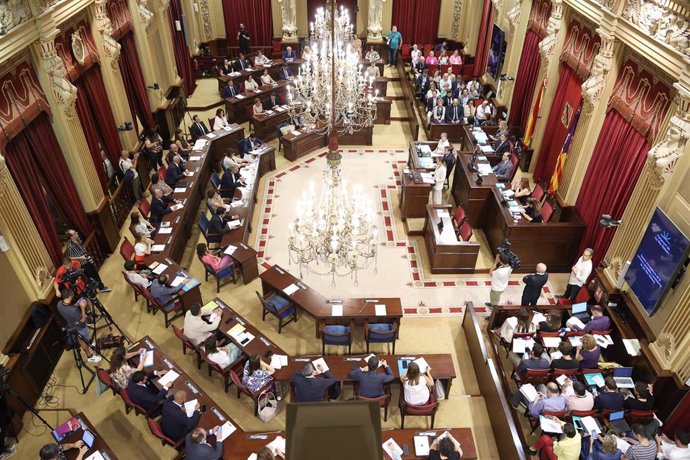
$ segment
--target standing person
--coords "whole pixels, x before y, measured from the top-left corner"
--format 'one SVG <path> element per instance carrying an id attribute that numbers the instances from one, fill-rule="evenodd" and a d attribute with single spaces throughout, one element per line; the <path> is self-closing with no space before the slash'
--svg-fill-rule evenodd
<path id="1" fill-rule="evenodd" d="M 163 166 L 163 140 L 155 128 L 150 128 L 145 133 L 143 150 L 147 159 L 148 157 L 150 167 L 154 169 L 154 171 Z"/>
<path id="2" fill-rule="evenodd" d="M 397 26 L 393 24 L 391 31 L 387 33 L 386 42 L 388 46 L 389 58 L 389 67 L 395 67 L 396 63 L 397 55 L 402 43 L 402 36 L 400 32 L 398 32 Z"/>
<path id="3" fill-rule="evenodd" d="M 572 268 L 566 289 L 562 297 L 572 300 L 575 300 L 582 286 L 586 282 L 592 271 L 592 263 L 593 249 L 587 248 L 583 253 L 583 254 Z"/>
<path id="4" fill-rule="evenodd" d="M 495 263 L 489 273 L 492 277 L 490 295 L 490 302 L 484 303 L 487 307 L 492 308 L 500 303 L 501 296 L 507 287 L 509 279 L 513 269 L 509 264 L 509 260 L 507 256 L 503 254 L 498 254 L 495 259 Z"/>
<path id="5" fill-rule="evenodd" d="M 132 160 L 129 159 L 129 152 L 126 150 L 122 150 L 119 162 L 119 166 L 124 176 L 124 181 L 131 184 L 133 193 L 136 201 L 139 202 L 141 199 L 141 184 L 137 168 L 139 153 L 135 153 Z"/>
<path id="6" fill-rule="evenodd" d="M 445 183 L 447 169 L 444 160 L 442 156 L 438 156 L 436 159 L 436 168 L 434 174 L 433 199 L 432 200 L 433 204 L 439 205 L 442 204 L 443 192 L 444 183 Z"/>
<path id="7" fill-rule="evenodd" d="M 523 291 L 521 302 L 521 305 L 526 306 L 535 306 L 541 294 L 541 290 L 548 280 L 547 266 L 540 262 L 536 267 L 536 273 L 530 275 L 526 275 L 522 280 L 525 284 Z"/>
<path id="8" fill-rule="evenodd" d="M 92 352 L 88 345 L 91 339 L 91 334 L 87 325 L 86 308 L 90 303 L 84 298 L 78 300 L 76 305 L 74 292 L 70 289 L 65 289 L 61 294 L 61 299 L 57 304 L 56 308 L 65 321 L 68 326 L 75 325 L 78 336 L 78 340 L 79 344 L 70 344 L 75 347 L 80 346 L 87 356 L 89 362 L 94 363 L 100 362 L 102 357 Z"/>
<path id="9" fill-rule="evenodd" d="M 237 38 L 239 43 L 239 49 L 240 53 L 249 54 L 250 50 L 251 37 L 249 32 L 242 23 L 239 26 L 239 30 L 237 34 Z"/>
<path id="10" fill-rule="evenodd" d="M 104 285 L 100 277 L 97 269 L 92 259 L 85 248 L 76 230 L 71 229 L 67 231 L 67 241 L 65 254 L 73 261 L 77 261 L 88 277 L 92 280 L 98 282 L 98 291 L 101 293 L 111 292 L 111 289 Z"/>

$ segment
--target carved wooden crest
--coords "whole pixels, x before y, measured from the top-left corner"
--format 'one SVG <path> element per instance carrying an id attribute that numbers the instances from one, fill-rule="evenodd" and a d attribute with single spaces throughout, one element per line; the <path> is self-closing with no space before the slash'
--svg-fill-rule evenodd
<path id="1" fill-rule="evenodd" d="M 84 65 L 86 55 L 85 46 L 82 36 L 81 38 L 80 30 L 77 30 L 71 34 L 71 46 L 72 52 L 76 60 L 80 65 Z"/>

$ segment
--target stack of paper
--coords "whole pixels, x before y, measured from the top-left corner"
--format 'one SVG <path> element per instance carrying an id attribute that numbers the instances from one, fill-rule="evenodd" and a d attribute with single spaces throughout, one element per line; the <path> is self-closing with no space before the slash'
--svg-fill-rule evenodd
<path id="1" fill-rule="evenodd" d="M 159 263 L 153 270 L 153 274 L 154 273 L 158 275 L 162 274 L 168 267 L 169 266 L 163 263 Z M 159 232 L 162 230 L 164 229 L 160 229 Z"/>
<path id="2" fill-rule="evenodd" d="M 166 227 L 168 228 L 160 228 L 158 232 L 158 234 L 171 234 L 172 232 L 172 228 L 170 227 Z"/>
<path id="3" fill-rule="evenodd" d="M 542 337 L 543 345 L 548 348 L 557 348 L 559 345 L 561 341 L 561 337 Z M 553 357 L 552 355 L 552 359 L 558 359 Z M 562 353 L 561 356 L 562 358 Z"/>
<path id="4" fill-rule="evenodd" d="M 400 459 L 403 452 L 402 448 L 399 446 L 395 440 L 391 438 L 382 444 L 384 451 L 389 455 L 392 460 L 396 460 Z"/>
<path id="5" fill-rule="evenodd" d="M 327 364 L 324 358 L 322 357 L 312 361 L 314 368 L 321 372 L 325 372 L 329 370 L 330 369 Z"/>
<path id="6" fill-rule="evenodd" d="M 386 305 L 384 304 L 376 304 L 375 307 L 375 312 L 376 316 L 385 316 L 386 314 Z"/>
<path id="7" fill-rule="evenodd" d="M 186 413 L 188 417 L 192 417 L 196 409 L 196 405 L 198 404 L 198 400 L 196 399 L 192 399 L 194 400 L 186 401 L 184 404 L 184 408 Z"/>
<path id="8" fill-rule="evenodd" d="M 156 244 L 152 245 L 152 252 L 161 252 L 165 250 L 165 244 Z"/>
<path id="9" fill-rule="evenodd" d="M 193 155 L 189 157 L 189 160 L 192 161 L 199 161 L 201 158 L 202 157 L 197 155 Z"/>
<path id="10" fill-rule="evenodd" d="M 168 370 L 162 377 L 158 379 L 158 383 L 162 386 L 166 386 L 168 383 L 173 382 L 178 378 L 180 374 L 179 374 L 173 370 Z"/>
<path id="11" fill-rule="evenodd" d="M 622 339 L 623 343 L 626 349 L 626 350 L 630 356 L 638 356 L 640 353 L 640 344 L 638 339 Z"/>
<path id="12" fill-rule="evenodd" d="M 558 434 L 562 433 L 562 429 L 561 424 L 549 418 L 543 416 L 539 416 L 541 430 L 547 433 L 553 433 Z"/>
<path id="13" fill-rule="evenodd" d="M 420 174 L 423 183 L 432 184 L 436 182 L 432 173 L 428 173 L 422 172 Z"/>
<path id="14" fill-rule="evenodd" d="M 183 208 L 183 204 L 179 203 L 178 203 L 168 208 L 172 211 L 176 211 Z"/>
<path id="15" fill-rule="evenodd" d="M 580 419 L 583 426 L 585 435 L 590 435 L 593 431 L 597 434 L 601 433 L 599 426 L 594 418 L 590 416 L 588 416 Z"/>
<path id="16" fill-rule="evenodd" d="M 204 315 L 210 315 L 216 308 L 220 307 L 222 308 L 220 305 L 213 300 L 210 301 L 201 308 L 201 314 Z"/>
<path id="17" fill-rule="evenodd" d="M 536 389 L 532 384 L 528 383 L 521 386 L 520 387 L 520 391 L 527 399 L 530 403 L 535 401 L 536 397 L 537 397 L 537 393 Z"/>
<path id="18" fill-rule="evenodd" d="M 526 351 L 526 349 L 531 349 L 534 344 L 534 340 L 530 337 L 525 338 L 513 338 L 512 345 L 512 349 L 513 353 L 520 355 L 524 354 Z"/>
<path id="19" fill-rule="evenodd" d="M 574 316 L 571 316 L 566 322 L 566 326 L 577 330 L 581 330 L 585 328 L 585 324 L 578 318 Z"/>
<path id="20" fill-rule="evenodd" d="M 241 225 L 241 220 L 232 220 L 228 222 L 227 223 L 228 228 L 232 230 L 233 229 L 239 228 Z"/>
<path id="21" fill-rule="evenodd" d="M 176 276 L 174 280 L 171 283 L 171 287 L 176 287 L 180 286 L 185 279 L 185 277 L 183 276 Z"/>
<path id="22" fill-rule="evenodd" d="M 144 365 L 144 367 L 149 367 L 153 365 L 154 363 L 154 351 L 152 350 L 148 350 L 142 355 L 141 359 L 143 359 Z"/>
<path id="23" fill-rule="evenodd" d="M 582 336 L 569 336 L 568 339 L 573 347 L 577 347 L 582 345 Z"/>
<path id="24" fill-rule="evenodd" d="M 229 330 L 228 331 L 228 335 L 229 335 L 236 340 L 243 334 L 246 328 L 241 324 L 237 323 Z"/>
<path id="25" fill-rule="evenodd" d="M 607 348 L 608 346 L 613 344 L 613 341 L 610 335 L 595 335 L 595 340 L 598 345 L 603 348 Z"/>
<path id="26" fill-rule="evenodd" d="M 232 434 L 237 429 L 233 424 L 228 421 L 226 421 L 220 428 L 220 433 L 217 437 L 218 441 L 222 442 Z"/>
<path id="27" fill-rule="evenodd" d="M 299 286 L 294 283 L 291 284 L 285 288 L 283 290 L 284 293 L 289 296 L 296 292 L 298 289 L 299 291 Z"/>
<path id="28" fill-rule="evenodd" d="M 243 99 L 246 97 L 244 96 L 245 95 L 240 94 L 236 95 L 236 98 L 239 99 Z"/>
<path id="29" fill-rule="evenodd" d="M 480 145 L 480 150 L 484 153 L 492 153 L 494 152 L 493 148 L 489 145 Z"/>
<path id="30" fill-rule="evenodd" d="M 228 245 L 226 249 L 224 250 L 224 254 L 229 255 L 231 255 L 236 251 L 237 247 L 232 245 Z"/>
<path id="31" fill-rule="evenodd" d="M 429 366 L 426 360 L 422 357 L 419 358 L 414 360 L 413 362 L 417 364 L 419 366 L 420 372 L 422 374 L 426 373 L 427 369 Z"/>
<path id="32" fill-rule="evenodd" d="M 267 445 L 267 446 L 275 455 L 279 454 L 284 454 L 286 450 L 286 439 L 281 436 L 277 436 L 272 442 Z"/>
<path id="33" fill-rule="evenodd" d="M 426 436 L 414 436 L 413 441 L 414 442 L 415 454 L 418 457 L 428 457 L 430 449 L 429 442 L 429 438 Z"/>
<path id="34" fill-rule="evenodd" d="M 288 359 L 287 355 L 283 355 L 273 354 L 271 357 L 270 366 L 274 368 L 275 369 L 280 369 L 283 367 L 288 365 Z"/>

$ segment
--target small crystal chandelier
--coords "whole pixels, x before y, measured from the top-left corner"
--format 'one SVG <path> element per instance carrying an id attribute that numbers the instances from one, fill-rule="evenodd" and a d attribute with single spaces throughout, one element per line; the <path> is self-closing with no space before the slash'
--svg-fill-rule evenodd
<path id="1" fill-rule="evenodd" d="M 341 163 L 342 157 L 338 150 L 338 133 L 351 133 L 372 125 L 376 115 L 375 93 L 372 80 L 362 77 L 358 54 L 352 48 L 353 35 L 347 10 L 343 8 L 337 11 L 335 0 L 328 0 L 329 19 L 321 8 L 317 11 L 315 23 L 311 24 L 312 54 L 302 67 L 288 98 L 291 117 L 304 122 L 310 129 L 328 134 L 328 165 L 323 172 L 323 181 L 319 201 L 315 200 L 317 193 L 313 183 L 297 203 L 297 218 L 289 225 L 290 235 L 288 243 L 290 263 L 298 264 L 301 278 L 304 270 L 321 275 L 331 275 L 333 287 L 337 276 L 351 276 L 357 286 L 359 271 L 373 264 L 375 274 L 379 231 L 374 223 L 375 215 L 371 201 L 364 195 L 362 187 L 354 187 L 350 193 L 342 176 Z"/>

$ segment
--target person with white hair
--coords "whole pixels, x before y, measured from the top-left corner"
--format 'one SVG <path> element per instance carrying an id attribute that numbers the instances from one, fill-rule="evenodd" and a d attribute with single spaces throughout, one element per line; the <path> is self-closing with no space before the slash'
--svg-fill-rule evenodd
<path id="1" fill-rule="evenodd" d="M 542 289 L 548 280 L 547 266 L 542 263 L 538 263 L 536 267 L 536 272 L 532 274 L 523 277 L 523 281 L 525 284 L 522 296 L 521 305 L 526 306 L 532 306 L 537 305 L 537 302 L 541 294 Z"/>

